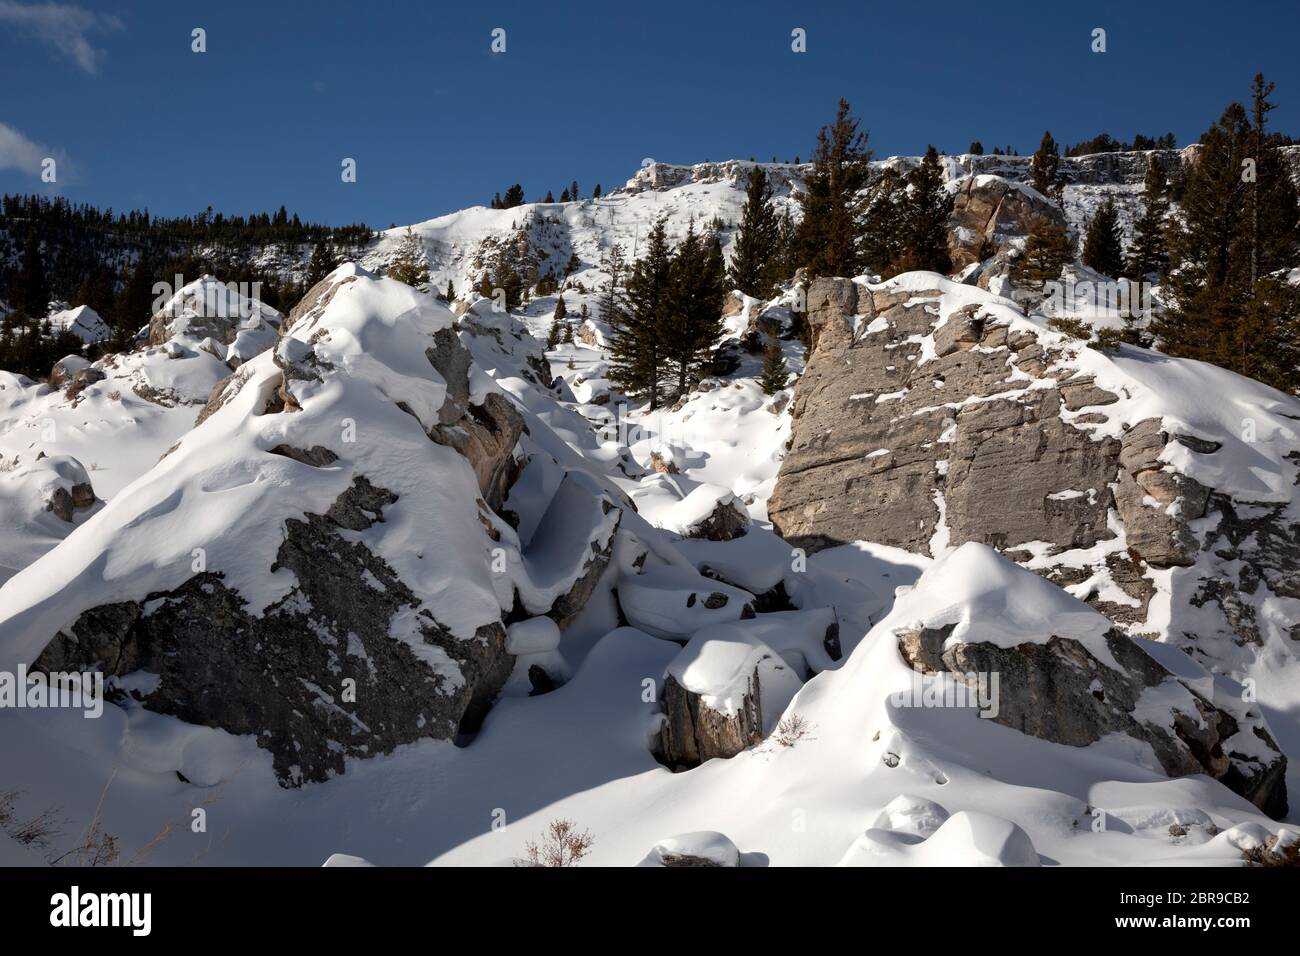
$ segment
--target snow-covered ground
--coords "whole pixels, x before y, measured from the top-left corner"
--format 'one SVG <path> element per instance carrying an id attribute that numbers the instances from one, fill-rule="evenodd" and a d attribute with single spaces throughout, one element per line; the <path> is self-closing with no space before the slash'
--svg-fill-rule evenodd
<path id="1" fill-rule="evenodd" d="M 517 514 L 510 581 L 530 614 L 573 572 L 556 565 L 603 520 L 567 504 L 601 492 L 626 503 L 610 562 L 585 608 L 561 633 L 540 616 L 510 627 L 507 640 L 521 663 L 469 746 L 426 739 L 368 759 L 349 758 L 342 776 L 286 790 L 254 740 L 151 712 L 128 700 L 89 720 L 73 709 L 0 708 L 0 762 L 23 817 L 52 808 L 63 829 L 45 849 L 0 836 L 0 864 L 38 864 L 97 824 L 117 839 L 123 864 L 317 864 L 325 863 L 484 865 L 512 862 L 555 818 L 570 818 L 594 837 L 588 864 L 634 865 L 682 851 L 747 865 L 1226 865 L 1299 820 L 1275 821 L 1207 775 L 1167 778 L 1147 745 L 1117 734 L 1083 748 L 1051 743 L 981 718 L 978 706 L 916 706 L 905 697 L 917 677 L 898 653 L 898 633 L 919 624 L 952 624 L 1001 646 L 1064 633 L 1096 648 L 1106 621 L 1075 598 L 979 544 L 916 554 L 864 541 L 802 556 L 773 533 L 766 512 L 791 432 L 790 389 L 769 397 L 757 384 L 762 356 L 740 352 L 741 365 L 677 404 L 651 412 L 616 392 L 598 335 L 545 351 L 554 383 L 537 368 L 558 297 L 550 294 L 504 316 L 479 298 L 460 319 L 479 395 L 499 390 L 524 416 L 526 465 L 504 506 Z M 268 471 L 262 452 L 288 429 L 305 448 L 345 416 L 359 421 L 356 461 L 386 460 L 412 481 L 403 496 L 426 504 L 365 535 L 379 553 L 432 595 L 449 579 L 473 581 L 457 599 L 453 628 L 467 630 L 509 604 L 475 565 L 475 513 L 453 513 L 470 482 L 447 449 L 416 439 L 445 396 L 421 380 L 421 343 L 451 315 L 430 296 L 382 279 L 385 337 L 353 313 L 338 315 L 328 357 L 346 372 L 318 388 L 306 416 L 250 413 L 273 387 L 276 316 L 254 317 L 227 342 L 214 342 L 183 309 L 160 343 L 96 363 L 104 377 L 70 391 L 0 373 L 0 668 L 30 663 L 36 651 L 21 636 L 112 600 L 140 599 L 182 581 L 191 549 L 203 540 L 244 541 L 250 553 L 269 554 L 286 516 L 324 509 L 340 481 L 285 459 Z M 430 259 L 433 289 L 468 293 L 481 270 L 481 241 L 526 229 L 542 273 L 581 261 L 561 292 L 575 329 L 583 306 L 598 321 L 599 255 L 616 240 L 631 254 L 661 212 L 676 236 L 695 221 L 739 219 L 744 163 L 709 178 L 576 203 L 467 210 L 414 225 Z M 1124 400 L 1078 426 L 1105 434 L 1152 415 L 1191 433 L 1238 434 L 1245 418 L 1258 429 L 1250 442 L 1170 463 L 1222 490 L 1295 507 L 1296 462 L 1271 450 L 1270 437 L 1297 426 L 1270 391 L 1198 363 L 1166 361 L 1127 347 L 1111 357 L 1076 344 L 1073 361 Z M 669 674 L 724 709 L 736 707 L 736 682 L 761 661 L 767 731 L 791 726 L 733 757 L 674 774 L 651 754 L 663 718 L 659 695 Z M 1282 636 L 1298 609 L 1274 603 L 1262 617 L 1277 624 L 1266 649 L 1234 675 L 1256 678 L 1284 750 L 1300 756 L 1300 677 Z M 257 604 L 274 601 L 286 583 L 233 550 L 208 555 Z M 65 523 L 43 510 L 51 488 L 79 462 L 100 500 Z M 743 508 L 752 526 L 727 542 L 679 537 L 721 502 Z M 943 314 L 974 302 L 1052 337 L 1045 320 L 971 287 L 947 284 Z M 212 387 L 235 369 L 252 384 L 196 431 L 191 428 Z M 753 309 L 788 323 L 788 302 L 750 302 L 727 326 L 738 337 Z M 528 697 L 528 662 L 566 678 L 555 691 Z M 740 617 L 746 599 L 779 591 L 789 599 L 784 609 Z M 735 597 L 720 609 L 678 599 L 701 588 Z M 803 348 L 795 338 L 781 343 L 792 374 L 803 369 Z M 456 540 L 424 564 L 412 548 L 431 540 Z M 935 288 L 935 276 L 901 276 L 894 287 Z M 367 261 L 376 266 L 404 230 L 392 231 Z M 831 657 L 822 638 L 837 622 L 841 657 Z M 70 609 L 57 595 L 72 577 L 80 605 Z"/>

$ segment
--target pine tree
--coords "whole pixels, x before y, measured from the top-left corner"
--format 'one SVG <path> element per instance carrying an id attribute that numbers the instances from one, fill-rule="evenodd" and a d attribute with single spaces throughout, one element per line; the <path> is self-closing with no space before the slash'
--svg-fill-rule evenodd
<path id="1" fill-rule="evenodd" d="M 593 194 L 592 198 L 597 199 L 601 198 L 602 194 L 602 189 L 601 184 L 597 183 L 593 190 Z"/>
<path id="2" fill-rule="evenodd" d="M 24 310 L 27 315 L 36 319 L 43 319 L 49 311 L 51 292 L 40 247 L 40 242 L 35 229 L 29 229 L 24 247 L 20 269 L 16 283 L 17 293 L 15 305 Z"/>
<path id="3" fill-rule="evenodd" d="M 602 315 L 611 328 L 611 381 L 630 396 L 647 399 L 651 410 L 659 406 L 663 369 L 663 326 L 673 288 L 673 259 L 667 238 L 665 216 L 656 221 L 647 237 L 645 254 L 636 262 L 627 281 L 625 301 Z"/>
<path id="4" fill-rule="evenodd" d="M 525 201 L 523 187 L 517 183 L 509 187 L 502 198 L 500 208 L 505 209 L 514 208 L 524 204 Z"/>
<path id="5" fill-rule="evenodd" d="M 566 319 L 567 315 L 567 308 L 562 296 L 558 297 L 554 312 L 554 318 L 557 320 L 562 321 Z"/>
<path id="6" fill-rule="evenodd" d="M 448 279 L 446 288 L 445 297 L 448 302 L 454 301 L 455 297 L 454 285 L 452 280 Z"/>
<path id="7" fill-rule="evenodd" d="M 954 200 L 944 187 L 944 177 L 936 148 L 930 144 L 921 163 L 907 175 L 909 189 L 903 202 L 904 216 L 903 271 L 934 271 L 945 275 L 951 271 L 952 265 L 947 246 L 948 224 Z"/>
<path id="8" fill-rule="evenodd" d="M 1148 161 L 1143 194 L 1143 211 L 1135 226 L 1135 235 L 1125 272 L 1127 277 L 1136 281 L 1144 281 L 1149 275 L 1161 273 L 1168 260 L 1165 239 L 1165 219 L 1168 209 L 1168 184 L 1162 167 L 1153 155 Z"/>
<path id="9" fill-rule="evenodd" d="M 1185 174 L 1180 214 L 1168 231 L 1170 261 L 1164 281 L 1168 307 L 1153 328 L 1164 351 L 1212 362 L 1288 391 L 1300 387 L 1300 334 L 1296 293 L 1280 277 L 1299 262 L 1300 230 L 1296 191 L 1280 148 L 1282 140 L 1265 128 L 1272 86 L 1257 75 L 1254 89 L 1253 119 L 1239 103 L 1231 104 L 1212 128 L 1202 135 L 1197 160 Z"/>
<path id="10" fill-rule="evenodd" d="M 1125 270 L 1122 243 L 1122 233 L 1117 210 L 1112 198 L 1108 197 L 1088 224 L 1081 257 L 1084 264 L 1107 277 L 1120 277 Z"/>
<path id="11" fill-rule="evenodd" d="M 308 290 L 329 275 L 337 266 L 337 261 L 333 250 L 327 239 L 316 243 L 309 261 L 305 283 Z"/>
<path id="12" fill-rule="evenodd" d="M 1066 262 L 1071 258 L 1072 250 L 1066 229 L 1063 223 L 1043 215 L 1031 215 L 1028 221 L 1029 232 L 1021 256 L 1011 265 L 1010 276 L 1017 286 L 1040 297 L 1046 293 L 1045 284 L 1058 279 Z"/>
<path id="13" fill-rule="evenodd" d="M 547 204 L 551 204 L 555 202 L 552 192 L 548 190 L 543 200 L 543 202 Z"/>
<path id="14" fill-rule="evenodd" d="M 548 334 L 546 341 L 546 346 L 548 350 L 554 350 L 561 341 L 561 320 L 556 316 L 554 316 Z"/>
<path id="15" fill-rule="evenodd" d="M 579 191 L 578 182 L 575 180 L 571 182 L 569 190 L 572 201 L 579 201 L 581 197 Z"/>
<path id="16" fill-rule="evenodd" d="M 684 396 L 704 372 L 724 331 L 721 314 L 725 291 L 725 267 L 719 240 L 714 234 L 697 234 L 692 223 L 672 257 L 670 291 L 659 329 L 665 374 L 670 377 L 676 397 Z"/>
<path id="17" fill-rule="evenodd" d="M 396 258 L 386 271 L 389 277 L 414 287 L 422 286 L 429 282 L 429 275 L 419 238 L 413 234 L 412 229 L 408 226 L 398 248 Z"/>
<path id="18" fill-rule="evenodd" d="M 902 259 L 906 239 L 907 191 L 906 181 L 895 167 L 886 168 L 878 178 L 864 220 L 864 237 L 862 249 L 864 263 L 887 279 L 901 271 L 894 266 Z"/>
<path id="19" fill-rule="evenodd" d="M 733 288 L 755 298 L 764 299 L 771 292 L 769 265 L 778 241 L 778 224 L 774 208 L 771 203 L 772 192 L 763 168 L 756 165 L 750 170 L 745 204 L 735 242 L 728 280 Z"/>
<path id="20" fill-rule="evenodd" d="M 561 194 L 560 201 L 566 203 L 571 201 L 571 197 L 569 192 L 566 187 Z M 550 195 L 548 191 L 548 196 Z"/>
<path id="21" fill-rule="evenodd" d="M 1060 201 L 1064 184 L 1064 178 L 1060 168 L 1061 160 L 1058 145 L 1049 131 L 1045 131 L 1039 147 L 1031 158 L 1030 171 L 1031 184 L 1037 191 L 1050 198 Z"/>
<path id="22" fill-rule="evenodd" d="M 768 340 L 764 353 L 764 360 L 762 372 L 759 378 L 759 384 L 765 394 L 771 395 L 785 388 L 789 379 L 789 371 L 785 361 L 779 338 L 775 335 L 771 335 Z"/>
<path id="23" fill-rule="evenodd" d="M 113 327 L 112 345 L 118 352 L 130 348 L 135 332 L 151 319 L 152 306 L 152 269 L 147 259 L 141 255 L 130 273 L 124 276 L 122 284 L 111 311 L 111 323 Z"/>
<path id="24" fill-rule="evenodd" d="M 859 121 L 851 115 L 849 104 L 841 98 L 835 122 L 819 131 L 812 169 L 806 179 L 805 190 L 797 197 L 804 213 L 797 235 L 798 257 L 814 276 L 852 276 L 860 273 L 862 264 L 861 243 L 870 174 L 870 153 L 866 134 L 859 130 Z"/>
<path id="25" fill-rule="evenodd" d="M 621 244 L 616 242 L 603 251 L 599 265 L 599 270 L 609 277 L 599 299 L 598 305 L 599 317 L 607 323 L 612 325 L 623 307 L 624 278 L 626 273 L 625 252 Z"/>
<path id="26" fill-rule="evenodd" d="M 970 144 L 969 151 L 970 155 L 984 155 L 984 147 L 980 141 L 974 141 Z"/>

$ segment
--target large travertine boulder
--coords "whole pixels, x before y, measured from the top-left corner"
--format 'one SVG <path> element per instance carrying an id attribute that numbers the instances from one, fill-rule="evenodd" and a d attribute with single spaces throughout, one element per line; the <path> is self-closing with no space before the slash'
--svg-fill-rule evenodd
<path id="1" fill-rule="evenodd" d="M 1002 252 L 1014 240 L 1028 235 L 1031 217 L 1043 216 L 1063 224 L 1064 218 L 1059 206 L 1030 187 L 993 175 L 974 175 L 961 180 L 957 185 L 949 226 L 948 248 L 954 271 Z"/>
<path id="2" fill-rule="evenodd" d="M 349 760 L 373 756 L 424 738 L 450 739 L 474 729 L 512 671 L 504 621 L 519 605 L 562 624 L 577 614 L 606 565 L 620 512 L 598 486 L 562 481 L 548 516 L 526 546 L 498 510 L 515 478 L 523 417 L 475 365 L 449 311 L 429 295 L 345 265 L 306 295 L 274 348 L 244 363 L 213 391 L 199 421 L 157 466 L 77 529 L 77 533 L 5 584 L 0 605 L 0 666 L 43 670 L 98 669 L 108 674 L 111 700 L 130 696 L 151 710 L 257 739 L 285 787 L 342 774 Z"/>

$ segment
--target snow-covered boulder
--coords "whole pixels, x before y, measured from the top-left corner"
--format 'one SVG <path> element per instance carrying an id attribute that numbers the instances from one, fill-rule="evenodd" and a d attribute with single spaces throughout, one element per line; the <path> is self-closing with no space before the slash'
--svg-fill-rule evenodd
<path id="1" fill-rule="evenodd" d="M 538 616 L 514 623 L 507 628 L 506 641 L 506 652 L 514 657 L 514 671 L 505 689 L 506 693 L 544 693 L 563 683 L 570 675 L 570 668 L 559 648 L 561 640 L 560 629 L 550 617 Z"/>
<path id="2" fill-rule="evenodd" d="M 667 529 L 687 538 L 701 538 L 714 541 L 727 541 L 745 534 L 751 523 L 748 513 L 736 495 L 729 490 L 716 485 L 702 484 L 692 490 L 683 498 L 660 516 L 660 523 Z"/>
<path id="3" fill-rule="evenodd" d="M 732 868 L 740 866 L 740 853 L 734 842 L 724 834 L 714 831 L 694 831 L 658 841 L 639 865 L 645 867 L 688 868 Z"/>
<path id="4" fill-rule="evenodd" d="M 203 347 L 224 362 L 236 366 L 265 350 L 275 341 L 281 322 L 280 313 L 254 298 L 243 293 L 251 288 L 221 282 L 208 274 L 176 290 L 172 296 L 151 318 L 147 332 L 146 345 L 162 346 L 177 338 L 196 347 Z"/>
<path id="5" fill-rule="evenodd" d="M 47 318 L 54 332 L 67 332 L 77 336 L 83 343 L 92 344 L 106 340 L 111 337 L 111 330 L 96 312 L 87 305 L 82 305 L 71 309 L 61 310 L 53 313 Z"/>
<path id="6" fill-rule="evenodd" d="M 490 399 L 509 402 L 451 349 L 439 348 L 454 319 L 436 299 L 345 265 L 287 329 L 277 348 L 245 363 L 223 390 L 217 407 L 154 467 L 60 544 L 0 588 L 0 668 L 102 669 L 147 708 L 254 738 L 272 757 L 281 784 L 294 785 L 343 772 L 346 759 L 373 756 L 422 738 L 449 739 L 478 721 L 511 670 L 501 615 L 512 606 L 519 560 L 494 571 L 499 550 L 519 549 L 512 530 L 490 507 L 500 462 L 482 470 L 437 430 L 473 417 L 499 447 L 494 422 L 509 419 L 508 435 L 519 435 L 518 413 L 479 417 Z"/>
<path id="7" fill-rule="evenodd" d="M 686 567 L 653 567 L 638 573 L 624 573 L 620 575 L 617 589 L 620 608 L 632 625 L 656 636 L 671 639 L 685 639 L 707 625 L 751 618 L 755 615 L 751 593 L 703 576 Z"/>
<path id="8" fill-rule="evenodd" d="M 1082 747 L 1118 733 L 1148 744 L 1163 770 L 1171 776 L 1204 773 L 1219 780 L 1275 818 L 1286 814 L 1286 759 L 1271 736 L 1258 705 L 1245 703 L 1240 688 L 1223 678 L 1216 679 L 1175 647 L 1127 637 L 1097 612 L 1040 577 L 1013 564 L 983 544 L 967 543 L 925 570 L 913 591 L 901 597 L 893 612 L 901 623 L 894 629 L 900 654 L 918 673 L 951 676 L 964 683 L 978 682 L 985 715 L 994 722 L 1053 742 Z"/>
<path id="9" fill-rule="evenodd" d="M 878 828 L 869 829 L 852 845 L 840 862 L 839 866 L 958 866 L 981 867 L 1036 867 L 1042 864 L 1031 838 L 1023 829 L 1009 820 L 982 811 L 961 811 L 950 816 L 935 830 L 919 839 L 914 833 Z"/>
<path id="10" fill-rule="evenodd" d="M 72 526 L 90 514 L 99 503 L 87 470 L 72 456 L 46 456 L 42 453 L 34 460 L 0 458 L 0 585 L 72 532 Z"/>
<path id="11" fill-rule="evenodd" d="M 773 729 L 789 703 L 802 686 L 802 680 L 776 652 L 756 638 L 736 628 L 723 633 L 706 628 L 695 635 L 669 665 L 664 675 L 663 703 L 666 716 L 658 742 L 658 757 L 671 768 L 690 768 L 715 757 L 727 758 L 761 742 Z"/>

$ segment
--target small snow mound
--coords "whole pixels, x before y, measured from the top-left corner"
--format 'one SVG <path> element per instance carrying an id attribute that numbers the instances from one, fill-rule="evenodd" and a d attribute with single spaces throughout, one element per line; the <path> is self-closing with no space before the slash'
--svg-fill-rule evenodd
<path id="1" fill-rule="evenodd" d="M 362 857 L 348 854 L 335 853 L 326 859 L 322 866 L 331 868 L 346 867 L 374 867 L 375 865 Z"/>
<path id="2" fill-rule="evenodd" d="M 640 866 L 659 867 L 737 867 L 739 863 L 739 851 L 733 841 L 720 832 L 706 830 L 687 833 L 665 839 L 656 843 Z"/>
<path id="3" fill-rule="evenodd" d="M 507 652 L 514 655 L 540 654 L 556 650 L 560 643 L 560 630 L 551 617 L 539 616 L 512 624 L 507 630 L 506 647 Z"/>
<path id="4" fill-rule="evenodd" d="M 927 855 L 933 854 L 932 861 L 958 866 L 1040 866 L 1040 860 L 1029 835 L 1016 824 L 1003 818 L 979 811 L 961 811 L 951 816 L 926 843 Z"/>
<path id="5" fill-rule="evenodd" d="M 905 833 L 927 838 L 934 834 L 951 816 L 943 806 L 927 799 L 903 793 L 890 802 L 877 816 L 873 828 L 883 830 Z"/>

